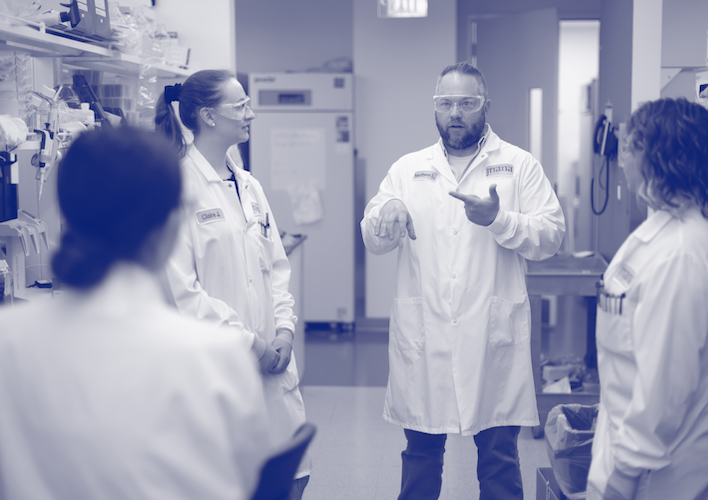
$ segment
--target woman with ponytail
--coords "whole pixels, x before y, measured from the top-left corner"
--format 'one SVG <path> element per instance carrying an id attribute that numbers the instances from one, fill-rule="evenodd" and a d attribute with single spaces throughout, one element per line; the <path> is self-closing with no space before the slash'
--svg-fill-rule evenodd
<path id="1" fill-rule="evenodd" d="M 256 116 L 249 106 L 249 98 L 236 78 L 228 71 L 207 70 L 194 73 L 182 84 L 166 87 L 156 106 L 156 129 L 164 134 L 181 156 L 185 187 L 181 213 L 182 224 L 176 247 L 165 268 L 166 294 L 183 314 L 230 327 L 239 335 L 245 330 L 261 368 L 266 406 L 274 439 L 277 444 L 289 440 L 305 419 L 304 403 L 299 388 L 299 379 L 292 346 L 296 318 L 293 313 L 294 300 L 289 291 L 290 267 L 271 208 L 260 184 L 250 173 L 241 169 L 228 153 L 231 146 L 249 140 L 250 124 Z M 302 462 L 291 491 L 291 499 L 299 500 L 309 479 L 310 461 L 307 455 Z"/>
<path id="2" fill-rule="evenodd" d="M 63 219 L 63 236 L 51 263 L 64 288 L 63 293 L 45 301 L 0 310 L 0 496 L 3 500 L 146 499 L 249 499 L 255 488 L 259 470 L 270 448 L 260 377 L 245 334 L 240 336 L 208 323 L 184 317 L 164 302 L 157 273 L 163 267 L 173 247 L 179 226 L 178 211 L 182 182 L 178 157 L 164 138 L 154 133 L 128 128 L 114 128 L 85 132 L 74 141 L 58 168 L 58 197 Z"/>

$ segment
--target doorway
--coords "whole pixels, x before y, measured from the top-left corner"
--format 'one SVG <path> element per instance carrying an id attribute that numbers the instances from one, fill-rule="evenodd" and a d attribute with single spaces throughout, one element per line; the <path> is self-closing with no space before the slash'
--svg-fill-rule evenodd
<path id="1" fill-rule="evenodd" d="M 561 20 L 559 32 L 558 133 L 557 149 L 558 167 L 558 195 L 561 201 L 566 218 L 567 227 L 563 250 L 570 252 L 591 250 L 592 218 L 590 214 L 589 195 L 585 197 L 585 191 L 589 191 L 589 180 L 592 176 L 592 128 L 597 110 L 596 96 L 596 84 L 599 72 L 599 44 L 600 20 Z"/>

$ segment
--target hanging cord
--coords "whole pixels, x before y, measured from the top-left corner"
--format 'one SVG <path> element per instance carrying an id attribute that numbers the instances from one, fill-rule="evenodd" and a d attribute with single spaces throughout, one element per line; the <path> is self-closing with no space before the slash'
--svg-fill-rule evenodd
<path id="1" fill-rule="evenodd" d="M 606 209 L 610 195 L 609 192 L 609 182 L 610 160 L 610 156 L 605 156 L 605 184 L 604 188 L 605 192 L 605 199 L 602 208 L 598 211 L 595 207 L 594 184 L 594 175 L 591 183 L 591 206 L 592 210 L 595 215 L 601 215 Z M 601 188 L 603 187 L 601 182 L 602 172 L 602 167 L 601 167 L 598 180 Z"/>

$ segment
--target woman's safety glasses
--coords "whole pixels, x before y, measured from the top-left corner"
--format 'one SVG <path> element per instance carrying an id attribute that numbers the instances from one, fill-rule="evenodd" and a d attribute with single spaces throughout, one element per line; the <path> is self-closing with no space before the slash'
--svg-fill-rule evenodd
<path id="1" fill-rule="evenodd" d="M 215 111 L 220 115 L 233 120 L 243 120 L 247 112 L 247 111 L 251 109 L 249 105 L 250 97 L 245 97 L 245 98 L 235 103 L 220 104 L 220 105 L 214 107 Z"/>
<path id="2" fill-rule="evenodd" d="M 483 106 L 486 100 L 484 96 L 447 95 L 433 95 L 434 107 L 437 112 L 446 113 L 452 111 L 455 105 L 463 113 L 473 113 L 479 111 Z"/>

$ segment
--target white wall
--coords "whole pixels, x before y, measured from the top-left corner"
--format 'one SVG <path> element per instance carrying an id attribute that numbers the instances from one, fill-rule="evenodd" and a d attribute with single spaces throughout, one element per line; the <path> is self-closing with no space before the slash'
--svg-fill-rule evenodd
<path id="1" fill-rule="evenodd" d="M 632 62 L 631 111 L 633 111 L 643 102 L 660 98 L 661 84 L 662 30 L 662 14 L 663 0 L 635 0 L 633 15 Z"/>
<path id="2" fill-rule="evenodd" d="M 181 46 L 190 47 L 190 67 L 195 70 L 204 69 L 226 69 L 236 72 L 236 50 L 234 0 L 208 0 L 208 2 L 196 2 L 192 0 L 165 0 L 156 2 L 155 10 L 158 22 L 165 25 L 169 31 L 178 31 Z"/>
<path id="3" fill-rule="evenodd" d="M 560 26 L 558 123 L 558 194 L 571 200 L 575 195 L 575 178 L 577 173 L 575 167 L 580 158 L 580 143 L 581 139 L 580 126 L 581 105 L 584 95 L 584 87 L 598 77 L 599 55 L 599 21 L 561 21 Z M 582 138 L 589 141 L 591 138 Z"/>
<path id="4" fill-rule="evenodd" d="M 377 4 L 372 0 L 354 0 L 354 65 L 356 78 L 355 85 L 355 142 L 359 157 L 366 165 L 366 201 L 373 197 L 392 163 L 404 154 L 427 147 L 437 141 L 439 136 L 435 126 L 432 99 L 438 74 L 446 66 L 456 62 L 456 0 L 438 0 L 429 3 L 428 18 L 382 19 L 377 18 Z M 385 256 L 366 255 L 365 314 L 367 318 L 388 318 L 394 287 L 396 256 L 394 252 Z"/>
<path id="5" fill-rule="evenodd" d="M 708 2 L 704 0 L 667 0 L 663 2 L 663 7 L 654 5 L 649 6 L 662 12 L 661 63 L 662 67 L 699 67 L 708 66 L 708 49 L 707 45 L 708 19 Z"/>
<path id="6" fill-rule="evenodd" d="M 232 0 L 236 7 L 236 20 L 238 72 L 243 73 L 266 72 L 304 71 L 314 68 L 318 68 L 328 61 L 343 58 L 351 60 L 352 54 L 352 0 L 308 0 L 304 2 L 289 0 Z"/>

